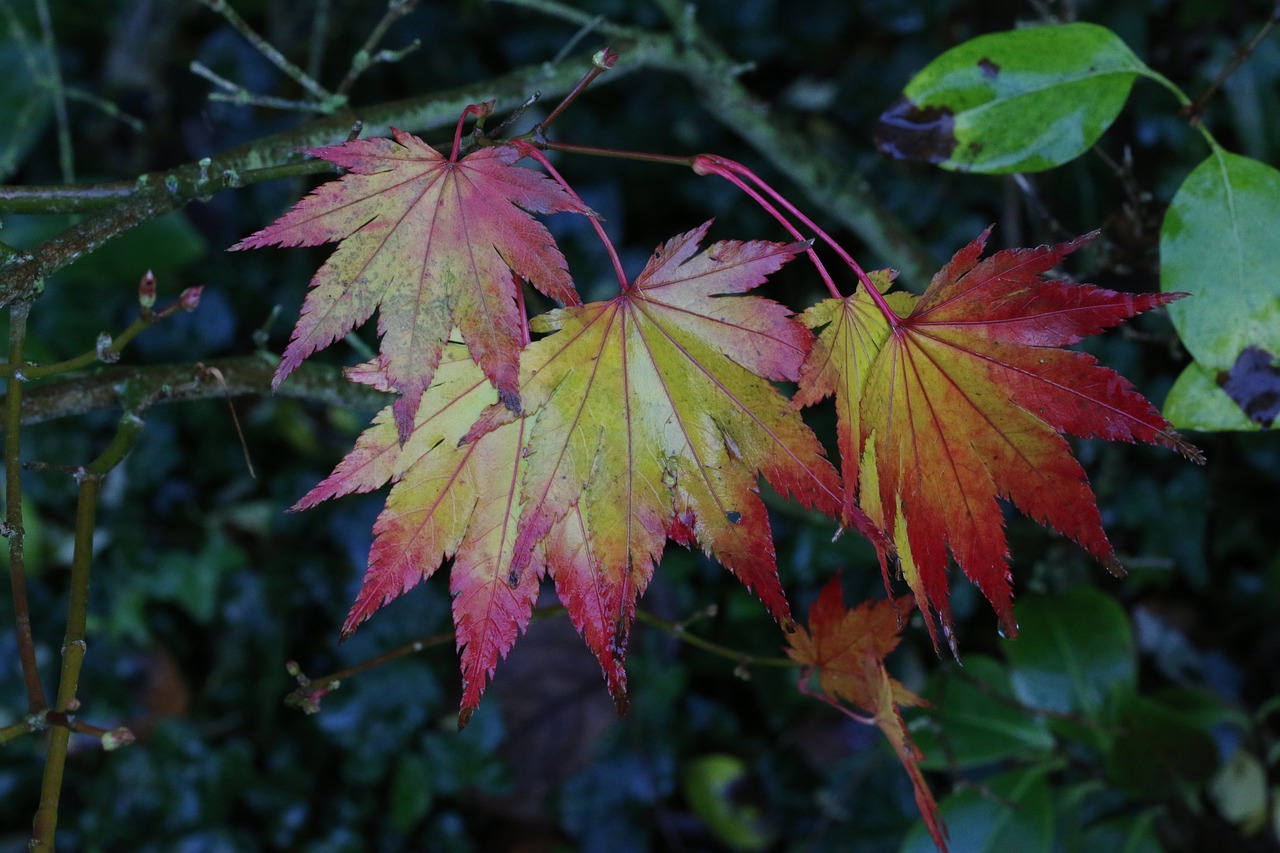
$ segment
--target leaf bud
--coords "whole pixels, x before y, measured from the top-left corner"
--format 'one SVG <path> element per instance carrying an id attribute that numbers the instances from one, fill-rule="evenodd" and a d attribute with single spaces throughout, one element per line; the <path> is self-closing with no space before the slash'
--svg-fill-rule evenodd
<path id="1" fill-rule="evenodd" d="M 152 271 L 149 268 L 140 280 L 138 290 L 138 299 L 141 306 L 144 311 L 150 311 L 154 306 L 156 301 L 157 291 L 156 279 Z"/>
<path id="2" fill-rule="evenodd" d="M 179 303 L 182 310 L 188 312 L 194 311 L 199 305 L 203 287 L 201 286 L 185 288 L 180 297 Z"/>
<path id="3" fill-rule="evenodd" d="M 618 54 L 613 52 L 610 48 L 607 47 L 593 54 L 592 61 L 594 66 L 602 70 L 607 70 L 613 68 L 618 58 Z"/>
<path id="4" fill-rule="evenodd" d="M 128 728 L 120 727 L 105 733 L 101 737 L 102 748 L 106 751 L 113 751 L 125 746 L 135 743 L 136 737 Z"/>

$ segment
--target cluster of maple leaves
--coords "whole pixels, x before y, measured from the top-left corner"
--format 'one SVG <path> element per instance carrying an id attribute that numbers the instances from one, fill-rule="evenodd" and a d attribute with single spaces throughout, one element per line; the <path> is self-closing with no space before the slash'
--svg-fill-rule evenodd
<path id="1" fill-rule="evenodd" d="M 936 812 L 897 707 L 921 701 L 886 674 L 884 658 L 897 643 L 902 621 L 892 601 L 846 611 L 836 581 L 826 588 L 810 613 L 809 630 L 793 629 L 758 480 L 872 539 L 887 579 L 895 564 L 911 588 L 937 644 L 935 618 L 949 640 L 947 553 L 992 602 L 1008 634 L 1014 634 L 1009 557 L 998 498 L 1075 540 L 1110 568 L 1119 569 L 1086 479 L 1062 435 L 1158 443 L 1197 459 L 1198 455 L 1122 377 L 1081 353 L 1060 349 L 1175 297 L 1132 295 L 1042 277 L 1082 242 L 1001 252 L 980 261 L 986 234 L 956 254 L 920 297 L 889 290 L 890 273 L 865 274 L 852 296 L 830 298 L 795 315 L 785 305 L 747 293 L 799 254 L 812 253 L 809 242 L 721 241 L 702 249 L 710 222 L 664 242 L 632 281 L 624 278 L 614 299 L 582 305 L 555 240 L 532 213 L 595 216 L 529 142 L 493 142 L 462 153 L 461 123 L 448 157 L 407 132 L 309 150 L 347 171 L 233 249 L 340 243 L 316 275 L 275 378 L 278 383 L 309 356 L 378 314 L 380 354 L 348 377 L 396 395 L 330 476 L 297 503 L 298 510 L 339 495 L 393 485 L 377 523 L 365 582 L 344 626 L 344 634 L 451 559 L 450 584 L 463 683 L 461 723 L 478 704 L 488 679 L 530 620 L 542 575 L 549 573 L 572 621 L 598 659 L 612 695 L 625 706 L 627 641 L 636 606 L 669 540 L 703 549 L 752 590 L 789 633 L 792 657 L 817 672 L 824 695 L 851 703 L 884 729 L 906 763 L 934 837 L 942 843 Z M 801 417 L 801 408 L 835 396 L 841 476 Z M 521 293 L 524 281 L 564 306 L 529 320 Z M 798 383 L 790 400 L 775 387 L 779 380 Z M 548 174 L 517 164 L 528 155 L 543 164 Z"/>

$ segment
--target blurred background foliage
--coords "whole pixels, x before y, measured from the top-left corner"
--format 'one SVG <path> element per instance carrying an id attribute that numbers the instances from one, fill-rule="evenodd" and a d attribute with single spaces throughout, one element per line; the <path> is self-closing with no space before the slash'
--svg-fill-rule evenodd
<path id="1" fill-rule="evenodd" d="M 413 590 L 339 646 L 337 630 L 358 586 L 381 495 L 353 497 L 296 516 L 284 510 L 333 467 L 372 413 L 266 397 L 235 400 L 258 478 L 250 478 L 225 400 L 153 408 L 138 448 L 105 482 L 96 544 L 82 713 L 99 726 L 129 725 L 140 742 L 114 754 L 73 738 L 58 838 L 66 850 L 206 851 L 771 850 L 930 850 L 901 767 L 877 734 L 796 693 L 793 671 L 739 667 L 641 624 L 630 652 L 631 713 L 618 721 L 593 660 L 563 616 L 535 622 L 504 665 L 466 731 L 455 733 L 458 669 L 447 644 L 351 678 L 310 717 L 284 705 L 287 660 L 317 677 L 449 628 L 448 589 L 439 577 Z M 1280 538 L 1276 533 L 1280 448 L 1267 433 L 1193 436 L 1210 460 L 1202 470 L 1152 448 L 1079 443 L 1109 531 L 1131 572 L 1114 580 L 1075 546 L 1018 517 L 1010 520 L 1021 638 L 1001 640 L 991 611 L 969 585 L 957 581 L 954 606 L 964 666 L 937 657 L 916 623 L 890 666 L 937 705 L 910 718 L 957 851 L 1276 850 L 1277 712 L 1280 707 Z M 704 30 L 750 69 L 741 78 L 840 169 L 857 171 L 940 262 L 992 222 L 995 246 L 1029 245 L 1102 228 L 1106 237 L 1068 272 L 1119 290 L 1156 290 L 1156 240 L 1163 206 L 1205 150 L 1166 92 L 1142 81 L 1096 153 L 1026 181 L 955 174 L 880 158 L 870 128 L 913 73 L 942 51 L 970 37 L 1055 15 L 1104 24 L 1193 98 L 1274 10 L 1269 2 L 936 2 L 745 0 L 697 5 Z M 56 44 L 43 46 L 30 0 L 4 0 L 0 59 L 0 169 L 8 183 L 58 183 L 60 174 L 48 68 L 55 60 L 66 86 L 118 105 L 136 128 L 77 98 L 68 108 L 78 180 L 119 180 L 201 158 L 305 120 L 294 114 L 207 101 L 210 84 L 187 70 L 192 59 L 255 91 L 296 98 L 298 90 L 202 4 L 115 0 L 51 3 Z M 31 315 L 30 358 L 69 358 L 133 319 L 139 275 L 155 269 L 163 302 L 191 284 L 205 285 L 201 308 L 148 329 L 124 355 L 128 364 L 178 363 L 255 351 L 254 333 L 270 322 L 268 346 L 279 352 L 323 249 L 221 255 L 226 246 L 270 221 L 317 181 L 297 178 L 222 193 L 133 231 L 53 277 Z M 357 106 L 467 84 L 558 55 L 578 27 L 508 4 L 422 1 L 386 38 L 391 49 L 421 38 L 421 50 L 366 74 L 351 93 Z M 663 166 L 561 157 L 562 172 L 600 213 L 633 272 L 658 242 L 714 215 L 718 237 L 779 238 L 774 226 L 728 187 Z M 590 91 L 555 127 L 561 140 L 674 153 L 712 151 L 744 161 L 788 192 L 791 188 L 761 157 L 706 114 L 683 78 L 648 71 Z M 641 606 L 744 653 L 775 656 L 784 640 L 761 606 L 717 565 L 673 546 Z M 46 686 L 56 675 L 65 609 L 75 486 L 64 474 L 26 473 L 31 608 Z M 798 615 L 840 567 L 850 602 L 884 594 L 870 548 L 850 536 L 831 543 L 832 524 L 773 499 L 779 566 Z M 328 18 L 319 78 L 334 83 L 386 5 L 372 0 L 240 0 L 235 8 L 286 55 L 306 64 L 317 20 Z M 1272 37 L 1229 80 L 1204 117 L 1225 146 L 1273 165 L 1280 160 L 1280 44 Z M 1090 343 L 1090 349 L 1158 403 L 1187 359 L 1163 315 Z M 43 762 L 40 739 L 27 736 L 0 751 L 0 850 L 25 850 Z M 27 428 L 25 458 L 78 465 L 102 449 L 118 413 L 100 412 Z M 608 264 L 581 223 L 551 221 L 586 299 L 610 293 Z M 13 635 L 0 631 L 0 725 L 25 713 Z M 665 29 L 660 9 L 643 2 L 577 0 L 576 7 L 624 24 Z M 65 218 L 6 215 L 0 237 L 25 248 L 66 225 Z M 791 269 L 772 286 L 795 309 L 820 297 L 814 278 Z M 817 408 L 810 423 L 829 437 L 833 412 Z M 604 41 L 589 33 L 573 54 L 585 58 Z M 359 361 L 357 348 L 334 347 L 325 359 Z M 883 260 L 845 234 L 868 268 Z"/>

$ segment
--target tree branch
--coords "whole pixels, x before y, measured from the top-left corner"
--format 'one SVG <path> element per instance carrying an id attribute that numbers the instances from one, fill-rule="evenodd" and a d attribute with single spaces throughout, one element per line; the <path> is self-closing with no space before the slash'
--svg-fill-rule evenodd
<path id="1" fill-rule="evenodd" d="M 262 355 L 214 359 L 199 363 L 139 367 L 131 366 L 107 366 L 93 374 L 66 379 L 35 389 L 28 389 L 22 398 L 21 419 L 27 425 L 95 411 L 156 405 L 181 401 L 241 396 L 271 396 L 275 364 Z M 381 409 L 389 400 L 388 396 L 367 386 L 347 381 L 338 367 L 308 361 L 296 369 L 274 394 L 279 397 L 305 400 L 329 405 L 371 410 Z M 210 368 L 217 370 L 225 381 L 225 386 L 210 374 Z"/>

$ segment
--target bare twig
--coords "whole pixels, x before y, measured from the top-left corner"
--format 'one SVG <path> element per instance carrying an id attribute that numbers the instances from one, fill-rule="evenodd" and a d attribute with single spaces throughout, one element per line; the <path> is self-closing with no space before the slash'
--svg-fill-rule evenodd
<path id="1" fill-rule="evenodd" d="M 411 13 L 420 0 L 389 0 L 386 11 L 371 32 L 362 46 L 352 57 L 350 68 L 336 90 L 337 94 L 345 98 L 356 81 L 368 68 L 379 62 L 395 62 L 420 47 L 420 41 L 415 39 L 410 45 L 399 50 L 377 51 L 377 47 L 393 24 L 401 18 Z"/>
<path id="2" fill-rule="evenodd" d="M 326 89 L 305 71 L 290 61 L 277 49 L 258 33 L 224 0 L 197 0 L 222 17 L 263 56 L 287 76 L 315 97 L 320 103 L 329 103 L 335 101 L 335 95 Z"/>
<path id="3" fill-rule="evenodd" d="M 1207 88 L 1195 101 L 1183 108 L 1182 113 L 1194 123 L 1198 123 L 1208 102 L 1216 93 L 1230 76 L 1249 58 L 1280 20 L 1280 0 L 1277 0 L 1270 15 L 1256 34 L 1248 43 L 1238 48 Z"/>
<path id="4" fill-rule="evenodd" d="M 193 60 L 188 67 L 191 72 L 211 82 L 223 91 L 208 94 L 209 100 L 229 103 L 239 106 L 257 106 L 268 108 L 325 114 L 331 112 L 332 108 L 324 102 L 311 100 L 297 100 L 257 94 L 221 76 L 197 60 Z"/>

